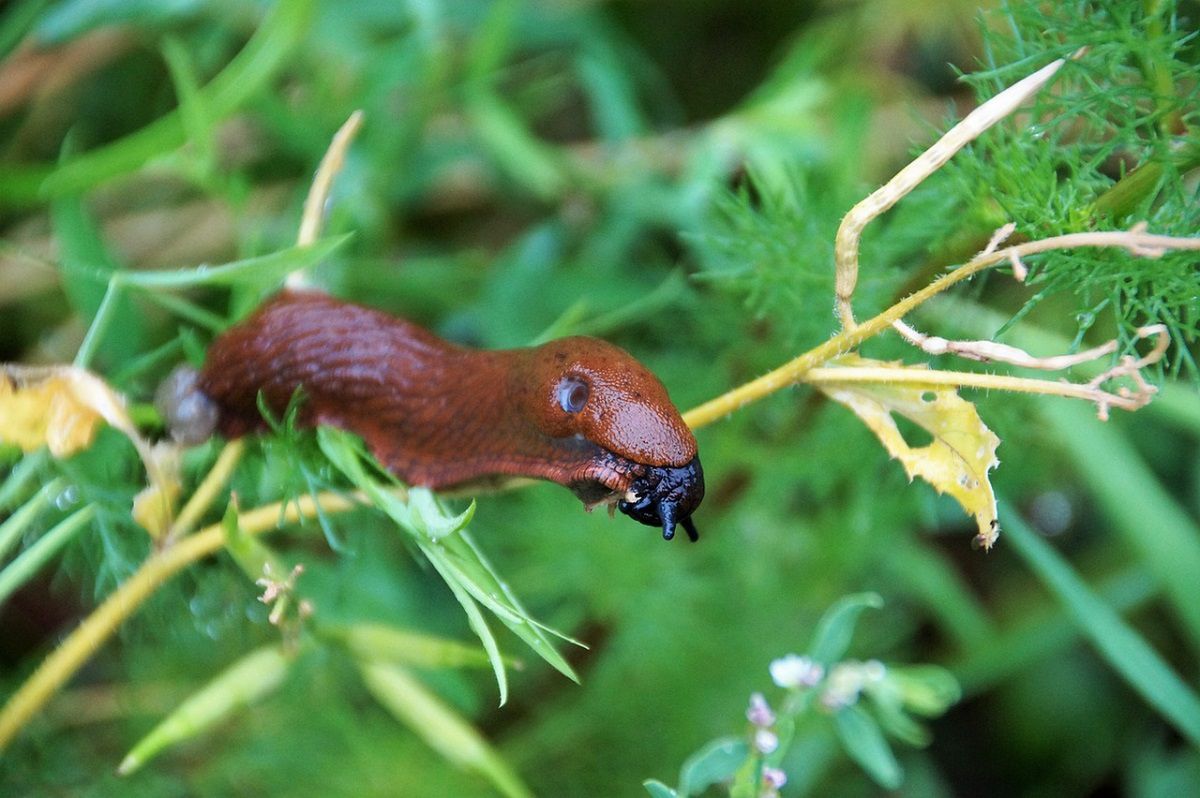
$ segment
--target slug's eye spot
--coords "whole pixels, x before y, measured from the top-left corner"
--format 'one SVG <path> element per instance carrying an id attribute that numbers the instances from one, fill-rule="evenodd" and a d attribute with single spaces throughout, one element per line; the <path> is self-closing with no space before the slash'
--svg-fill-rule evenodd
<path id="1" fill-rule="evenodd" d="M 558 402 L 564 411 L 570 414 L 580 413 L 588 400 L 590 391 L 587 382 L 577 377 L 567 377 L 560 382 L 557 389 Z"/>

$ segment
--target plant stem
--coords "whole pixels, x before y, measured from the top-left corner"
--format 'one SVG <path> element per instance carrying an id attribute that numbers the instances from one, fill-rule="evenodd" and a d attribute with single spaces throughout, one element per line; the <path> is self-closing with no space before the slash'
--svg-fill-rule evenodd
<path id="1" fill-rule="evenodd" d="M 155 552 L 143 563 L 141 567 L 86 618 L 17 690 L 0 711 L 0 752 L 4 749 L 17 733 L 99 648 L 165 581 L 189 565 L 219 550 L 226 541 L 222 523 L 218 522 Z M 282 521 L 294 521 L 314 516 L 318 501 L 323 512 L 336 513 L 352 509 L 360 494 L 347 496 L 332 491 L 315 496 L 307 495 L 288 502 L 276 502 L 239 514 L 239 524 L 247 535 L 262 534 L 279 528 Z"/>
<path id="2" fill-rule="evenodd" d="M 1000 374 L 935 370 L 918 370 L 883 367 L 854 367 L 812 368 L 803 376 L 805 383 L 860 383 L 944 386 L 964 387 L 1075 398 L 1091 401 L 1101 400 L 1112 406 L 1135 409 L 1143 404 L 1134 400 L 1105 392 L 1089 385 L 1041 379 L 1016 377 Z"/>
<path id="3" fill-rule="evenodd" d="M 1152 258 L 1165 251 L 1177 249 L 1200 250 L 1200 238 L 1185 238 L 1155 235 L 1138 231 L 1102 231 L 1069 234 L 1023 243 L 981 255 L 896 303 L 876 316 L 856 326 L 844 330 L 828 340 L 765 375 L 731 390 L 688 411 L 682 418 L 691 428 L 699 428 L 799 381 L 812 369 L 839 355 L 849 352 L 891 326 L 892 322 L 903 317 L 920 305 L 954 285 L 997 263 L 1054 250 L 1084 247 L 1119 247 Z"/>
<path id="4" fill-rule="evenodd" d="M 244 439 L 237 439 L 226 444 L 212 468 L 184 506 L 172 527 L 168 539 L 184 536 L 193 529 L 197 521 L 216 499 L 217 495 L 230 478 L 245 449 Z"/>

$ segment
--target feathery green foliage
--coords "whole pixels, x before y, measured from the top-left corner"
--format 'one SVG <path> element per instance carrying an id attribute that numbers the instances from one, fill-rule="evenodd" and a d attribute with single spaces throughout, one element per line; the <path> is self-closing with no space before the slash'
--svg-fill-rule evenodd
<path id="1" fill-rule="evenodd" d="M 1189 793 L 1200 783 L 1195 733 L 1196 615 L 1186 592 L 1200 552 L 1195 365 L 1200 283 L 1194 252 L 1143 258 L 1119 249 L 1075 249 L 1031 257 L 1024 286 L 1000 269 L 923 308 L 912 321 L 931 334 L 1002 339 L 1046 355 L 1116 337 L 1129 355 L 1137 326 L 1162 321 L 1172 334 L 1159 400 L 1134 416 L 1117 411 L 1100 433 L 1058 398 L 964 393 L 1003 440 L 995 481 L 1017 534 L 986 555 L 968 549 L 969 521 L 924 484 L 911 484 L 853 416 L 806 388 L 788 389 L 697 432 L 708 481 L 697 546 L 663 542 L 625 519 L 585 513 L 561 487 L 540 484 L 468 500 L 401 493 L 349 435 L 298 428 L 291 413 L 254 438 L 192 535 L 152 542 L 129 511 L 147 476 L 130 440 L 108 428 L 84 451 L 60 460 L 0 443 L 0 703 L 7 703 L 56 644 L 147 563 L 214 533 L 213 551 L 165 581 L 7 745 L 0 768 L 0 793 L 195 794 L 506 795 L 678 795 L 867 795 L 901 783 L 910 794 Z M 855 309 L 863 319 L 969 258 L 1009 221 L 1021 239 L 1147 224 L 1153 233 L 1197 234 L 1197 10 L 1194 2 L 972 2 L 548 4 L 518 0 L 143 2 L 17 0 L 0 12 L 0 360 L 85 364 L 131 400 L 130 414 L 148 436 L 162 433 L 152 394 L 175 364 L 202 362 L 208 342 L 300 267 L 334 294 L 404 315 L 459 343 L 500 348 L 579 333 L 605 336 L 648 364 L 684 410 L 763 373 L 833 334 L 833 241 L 841 216 L 978 101 L 1058 57 L 1088 48 L 1019 112 L 981 137 L 865 232 Z M 366 120 L 330 195 L 322 239 L 295 246 L 303 198 L 334 130 L 360 107 Z M 745 726 L 746 699 L 764 686 L 767 664 L 806 641 L 826 681 L 771 695 L 780 723 Z M 223 451 L 215 440 L 182 453 L 182 499 L 192 496 Z M 835 706 L 818 700 L 843 664 L 864 698 Z M 929 360 L 891 335 L 867 343 L 868 356 Z M 274 523 L 319 493 L 329 505 L 298 523 Z M 779 735 L 776 757 L 756 747 L 755 729 Z M 281 503 L 260 526 L 248 514 Z M 132 750 L 137 772 L 114 774 Z M 954 679 L 973 700 L 955 705 Z M 558 628 L 587 648 L 552 640 Z M 332 507 L 359 489 L 353 510 Z"/>

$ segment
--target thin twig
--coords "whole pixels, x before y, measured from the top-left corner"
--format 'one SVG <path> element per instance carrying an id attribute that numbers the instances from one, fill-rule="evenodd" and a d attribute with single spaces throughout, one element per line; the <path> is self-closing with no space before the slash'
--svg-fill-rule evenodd
<path id="1" fill-rule="evenodd" d="M 1061 370 L 1096 360 L 1116 351 L 1118 344 L 1115 339 L 1093 348 L 1078 353 L 1044 357 L 1036 357 L 1017 347 L 988 340 L 951 340 L 938 336 L 930 336 L 922 333 L 901 320 L 897 320 L 891 325 L 904 339 L 928 354 L 936 356 L 950 354 L 981 362 L 997 362 L 1038 370 Z"/>
<path id="2" fill-rule="evenodd" d="M 168 540 L 173 540 L 190 532 L 216 499 L 218 495 L 231 476 L 245 449 L 244 439 L 238 439 L 229 442 L 224 446 L 215 463 L 181 510 L 170 531 Z"/>
<path id="3" fill-rule="evenodd" d="M 1106 392 L 1096 385 L 1016 377 L 1000 374 L 935 370 L 922 371 L 909 369 L 881 367 L 835 366 L 813 368 L 804 375 L 803 381 L 810 384 L 833 383 L 870 383 L 883 385 L 932 386 L 947 386 L 1075 398 L 1093 402 L 1099 406 L 1119 408 L 1132 411 L 1144 406 L 1154 392 L 1154 387 L 1144 383 L 1145 390 L 1116 394 Z"/>
<path id="4" fill-rule="evenodd" d="M 888 210 L 975 138 L 1009 115 L 1028 98 L 1045 85 L 1063 65 L 1066 59 L 1057 59 L 1042 69 L 1014 84 L 975 109 L 885 184 L 853 207 L 842 220 L 835 238 L 836 292 L 837 311 L 843 328 L 849 329 L 856 325 L 850 302 L 857 283 L 859 242 L 863 231 L 868 224 Z M 1072 57 L 1080 57 L 1082 50 Z"/>
<path id="5" fill-rule="evenodd" d="M 896 303 L 876 316 L 851 328 L 844 329 L 832 338 L 765 375 L 731 390 L 688 411 L 682 418 L 692 428 L 703 427 L 732 412 L 796 383 L 809 371 L 836 356 L 852 350 L 925 302 L 954 285 L 1000 262 L 1007 261 L 1014 253 L 1019 257 L 1060 249 L 1087 247 L 1116 247 L 1152 257 L 1171 250 L 1200 250 L 1200 238 L 1182 238 L 1131 231 L 1102 231 L 1069 234 L 1020 244 L 986 254 L 982 254 Z"/>
<path id="6" fill-rule="evenodd" d="M 348 149 L 363 123 L 364 113 L 356 109 L 339 129 L 334 136 L 317 170 L 305 202 L 296 244 L 303 246 L 313 243 L 319 237 L 326 207 L 334 180 L 343 167 Z M 302 290 L 311 288 L 306 270 L 299 270 L 288 275 L 285 281 L 285 287 L 291 290 Z"/>

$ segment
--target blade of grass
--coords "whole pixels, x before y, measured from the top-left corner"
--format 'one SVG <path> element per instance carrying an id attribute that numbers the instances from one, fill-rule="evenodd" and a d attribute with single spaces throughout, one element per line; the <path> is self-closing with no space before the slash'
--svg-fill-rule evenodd
<path id="1" fill-rule="evenodd" d="M 331 462 L 381 510 L 412 536 L 425 555 L 444 578 L 470 617 L 477 611 L 476 601 L 492 612 L 551 666 L 573 680 L 579 681 L 572 668 L 553 646 L 544 632 L 545 627 L 533 619 L 513 598 L 511 592 L 474 546 L 465 531 L 435 539 L 423 530 L 424 524 L 414 523 L 413 511 L 368 474 L 363 464 L 361 443 L 347 433 L 330 427 L 321 427 L 318 431 L 319 445 Z M 507 694 L 498 650 L 493 661 L 500 682 L 502 698 Z M 480 636 L 490 654 L 489 640 Z M 449 523 L 451 519 L 447 513 L 443 523 Z M 434 505 L 426 509 L 433 512 Z"/>
<path id="2" fill-rule="evenodd" d="M 440 557 L 427 546 L 421 544 L 420 548 L 428 560 L 439 573 L 467 615 L 469 626 L 479 639 L 491 665 L 498 688 L 500 706 L 504 705 L 507 701 L 508 682 L 504 661 L 496 640 L 472 595 L 459 581 L 456 575 L 448 568 Z"/>
<path id="3" fill-rule="evenodd" d="M 203 265 L 188 269 L 157 271 L 122 272 L 113 277 L 123 285 L 145 288 L 181 289 L 202 286 L 230 286 L 242 284 L 267 284 L 279 281 L 291 271 L 307 268 L 335 252 L 351 238 L 352 233 L 322 239 L 308 246 L 295 246 L 264 255 L 239 260 L 215 266 Z"/>
<path id="4" fill-rule="evenodd" d="M 113 333 L 103 347 L 108 360 L 119 362 L 125 353 L 140 350 L 145 333 L 143 320 L 128 298 L 114 290 L 109 278 L 120 270 L 122 266 L 105 241 L 98 226 L 78 196 L 62 197 L 51 205 L 51 213 L 54 235 L 60 247 L 59 268 L 61 284 L 73 310 L 89 325 L 88 335 L 77 356 L 75 365 L 87 367 L 108 332 Z M 109 322 L 118 315 L 123 323 L 115 326 Z"/>
<path id="5" fill-rule="evenodd" d="M 380 623 L 360 622 L 342 626 L 321 626 L 322 636 L 335 638 L 346 645 L 360 659 L 369 659 L 422 668 L 445 668 L 478 667 L 488 665 L 488 657 L 478 647 L 456 640 Z"/>
<path id="6" fill-rule="evenodd" d="M 277 688 L 288 675 L 292 660 L 278 644 L 270 644 L 254 650 L 238 659 L 193 693 L 134 746 L 118 766 L 118 775 L 131 775 L 161 752 L 199 735 L 244 707 L 254 703 Z"/>
<path id="7" fill-rule="evenodd" d="M 1002 503 L 1001 512 L 1006 521 L 1006 539 L 1038 577 L 1066 608 L 1076 624 L 1115 671 L 1165 719 L 1195 746 L 1200 746 L 1200 700 L 1145 640 L 1100 599 L 1055 550 L 1027 526 L 1011 504 Z"/>
<path id="8" fill-rule="evenodd" d="M 501 600 L 501 593 L 488 587 L 486 579 L 476 578 L 477 568 L 469 568 L 465 570 L 450 557 L 446 557 L 439 552 L 437 556 L 454 577 L 477 601 L 488 609 L 550 665 L 572 681 L 579 682 L 578 677 L 562 655 L 557 651 L 543 631 L 546 627 L 533 619 L 521 609 Z M 467 566 L 476 564 L 467 560 Z"/>
<path id="9" fill-rule="evenodd" d="M 138 131 L 103 147 L 78 156 L 57 168 L 42 166 L 6 169 L 0 176 L 0 203 L 11 207 L 32 204 L 44 199 L 82 193 L 107 180 L 139 169 L 150 160 L 183 144 L 185 140 L 185 129 L 180 112 L 175 110 Z M 268 84 L 289 60 L 308 28 L 315 4 L 314 0 L 283 0 L 273 4 L 261 24 L 242 50 L 200 93 L 211 117 L 215 120 L 225 118 Z"/>
<path id="10" fill-rule="evenodd" d="M 959 682 L 965 696 L 977 695 L 1008 679 L 1072 644 L 1079 638 L 1080 631 L 1061 604 L 1056 603 L 1040 611 L 1024 612 L 1020 623 L 1013 628 L 998 632 L 977 643 L 958 660 L 947 665 Z M 1095 592 L 1116 613 L 1127 614 L 1151 601 L 1159 592 L 1144 568 L 1135 567 L 1106 578 L 1097 585 Z"/>
<path id="11" fill-rule="evenodd" d="M 405 669 L 394 665 L 366 660 L 359 663 L 360 672 L 369 690 L 387 711 L 418 734 L 422 739 L 450 762 L 483 775 L 503 794 L 512 798 L 528 798 L 533 795 L 517 775 L 475 727 L 429 690 Z"/>
<path id="12" fill-rule="evenodd" d="M 24 532 L 33 521 L 51 502 L 54 497 L 63 489 L 64 481 L 60 478 L 54 480 L 42 487 L 40 491 L 18 509 L 0 525 L 0 559 L 6 557 L 8 552 L 16 543 Z"/>
<path id="13" fill-rule="evenodd" d="M 0 512 L 3 512 L 18 501 L 18 497 L 23 496 L 26 489 L 27 484 L 38 476 L 38 470 L 44 465 L 48 455 L 47 451 L 43 448 L 22 458 L 11 470 L 0 487 Z"/>
<path id="14" fill-rule="evenodd" d="M 1194 652 L 1200 653 L 1200 538 L 1200 530 L 1162 485 L 1117 425 L 1097 423 L 1090 408 L 1066 402 L 1046 401 L 1039 405 L 1040 410 L 1051 423 L 1054 434 L 1087 485 L 1096 503 L 1128 545 L 1162 585 L 1171 608 L 1188 636 Z"/>
<path id="15" fill-rule="evenodd" d="M 40 538 L 0 572 L 0 606 L 2 606 L 9 596 L 26 583 L 85 526 L 95 517 L 96 509 L 94 505 L 87 505 L 62 521 Z"/>

